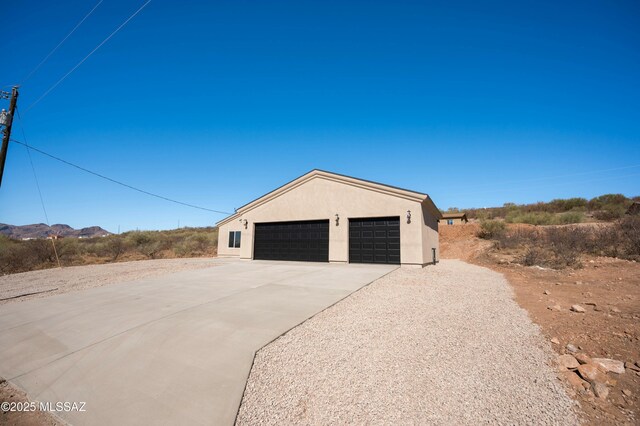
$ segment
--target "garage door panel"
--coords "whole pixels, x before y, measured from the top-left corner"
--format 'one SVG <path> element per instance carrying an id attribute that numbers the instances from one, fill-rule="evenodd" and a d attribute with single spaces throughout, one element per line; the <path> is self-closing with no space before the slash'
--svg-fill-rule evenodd
<path id="1" fill-rule="evenodd" d="M 371 218 L 349 219 L 349 261 L 352 263 L 371 263 L 400 264 L 400 222 L 399 217 L 392 217 L 390 218 Z"/>
<path id="2" fill-rule="evenodd" d="M 315 221 L 278 222 L 270 223 L 255 223 L 254 250 L 254 259 L 267 260 L 284 260 L 305 261 L 328 262 L 328 252 L 329 220 Z"/>

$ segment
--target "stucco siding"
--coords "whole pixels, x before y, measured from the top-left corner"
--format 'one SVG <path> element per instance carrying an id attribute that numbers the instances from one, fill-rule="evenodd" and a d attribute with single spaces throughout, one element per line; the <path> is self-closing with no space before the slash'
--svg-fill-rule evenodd
<path id="1" fill-rule="evenodd" d="M 439 245 L 439 226 L 438 219 L 430 213 L 426 205 L 422 205 L 422 219 L 421 224 L 422 238 L 423 264 L 433 263 L 433 253 L 432 249 L 436 248 L 436 262 L 439 261 L 440 254 Z"/>
<path id="2" fill-rule="evenodd" d="M 438 247 L 437 220 L 420 202 L 403 198 L 318 176 L 293 187 L 263 203 L 259 203 L 220 225 L 219 256 L 238 256 L 244 259 L 253 259 L 254 229 L 256 223 L 310 220 L 329 220 L 329 262 L 349 262 L 349 218 L 388 217 L 396 216 L 400 218 L 401 264 L 423 265 L 432 262 L 431 247 Z M 228 232 L 238 230 L 242 232 L 241 245 L 239 249 L 228 248 Z M 411 222 L 407 224 L 407 210 L 411 211 Z M 339 222 L 336 226 L 336 214 L 339 214 Z M 248 222 L 244 229 L 244 220 Z"/>

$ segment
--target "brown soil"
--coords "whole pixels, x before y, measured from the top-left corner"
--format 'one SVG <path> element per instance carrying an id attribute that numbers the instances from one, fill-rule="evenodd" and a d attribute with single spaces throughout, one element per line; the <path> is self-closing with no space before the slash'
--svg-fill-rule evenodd
<path id="1" fill-rule="evenodd" d="M 61 426 L 65 424 L 57 419 L 54 415 L 48 412 L 40 411 L 6 411 L 0 410 L 0 425 L 23 426 Z M 18 403 L 28 403 L 30 401 L 24 392 L 13 386 L 9 383 L 0 378 L 0 402 Z"/>
<path id="2" fill-rule="evenodd" d="M 477 223 L 458 226 L 443 226 L 440 232 L 441 258 L 458 258 L 490 268 L 504 274 L 514 289 L 516 300 L 530 315 L 549 339 L 556 338 L 560 343 L 551 345 L 560 354 L 567 353 L 566 345 L 570 343 L 591 357 L 610 358 L 633 364 L 640 361 L 640 264 L 611 258 L 582 256 L 583 268 L 556 270 L 522 266 L 514 263 L 512 253 L 506 254 L 494 249 L 492 243 L 476 238 Z M 606 402 L 596 398 L 591 390 L 584 392 L 571 392 L 582 407 L 585 423 L 594 425 L 611 424 L 636 424 L 640 419 L 640 373 L 631 368 L 627 368 L 624 374 L 607 374 L 617 382 L 609 390 L 609 395 Z M 575 313 L 569 310 L 575 303 L 585 308 L 586 313 Z M 562 310 L 556 311 L 547 308 L 558 304 Z"/>

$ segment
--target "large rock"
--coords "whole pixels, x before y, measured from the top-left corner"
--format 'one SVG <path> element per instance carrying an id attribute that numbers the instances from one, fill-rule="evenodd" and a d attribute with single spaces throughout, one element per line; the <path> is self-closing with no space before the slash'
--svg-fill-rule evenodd
<path id="1" fill-rule="evenodd" d="M 606 375 L 597 364 L 593 363 L 591 364 L 585 364 L 581 365 L 577 368 L 578 372 L 582 378 L 586 380 L 592 384 L 596 382 L 607 383 L 607 377 Z"/>
<path id="2" fill-rule="evenodd" d="M 585 309 L 581 306 L 576 304 L 571 306 L 570 310 L 577 313 L 585 313 Z"/>
<path id="3" fill-rule="evenodd" d="M 587 390 L 590 386 L 588 382 L 580 378 L 575 372 L 571 371 L 565 371 L 560 374 L 571 386 L 574 390 L 581 393 Z"/>
<path id="4" fill-rule="evenodd" d="M 580 364 L 573 355 L 567 354 L 563 355 L 560 355 L 557 360 L 558 360 L 558 363 L 561 368 L 565 368 L 571 370 L 578 368 Z"/>
<path id="5" fill-rule="evenodd" d="M 574 353 L 578 352 L 579 350 L 576 346 L 570 343 L 566 345 L 566 348 L 569 352 Z"/>
<path id="6" fill-rule="evenodd" d="M 624 362 L 606 358 L 592 358 L 593 363 L 598 364 L 604 371 L 608 372 L 612 372 L 618 374 L 623 374 L 625 371 Z"/>
<path id="7" fill-rule="evenodd" d="M 583 353 L 578 353 L 576 354 L 575 355 L 575 359 L 581 364 L 587 364 L 592 363 L 592 359 L 590 357 Z"/>
<path id="8" fill-rule="evenodd" d="M 598 382 L 593 382 L 592 385 L 594 393 L 597 397 L 605 401 L 609 393 L 609 389 L 608 388 L 604 383 Z"/>
<path id="9" fill-rule="evenodd" d="M 625 362 L 625 367 L 626 369 L 630 369 L 636 371 L 640 371 L 640 367 L 639 367 L 635 364 L 632 362 Z"/>

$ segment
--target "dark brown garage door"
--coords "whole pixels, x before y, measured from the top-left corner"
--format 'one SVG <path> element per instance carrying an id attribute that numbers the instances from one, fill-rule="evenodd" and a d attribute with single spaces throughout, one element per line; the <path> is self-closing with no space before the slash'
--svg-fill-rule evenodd
<path id="1" fill-rule="evenodd" d="M 284 260 L 297 261 L 328 262 L 329 236 L 329 220 L 317 220 L 313 221 L 278 222 L 268 223 L 255 223 L 254 259 L 267 260 Z"/>
<path id="2" fill-rule="evenodd" d="M 349 219 L 349 263 L 367 263 L 400 264 L 400 221 L 399 217 L 387 217 L 385 218 L 371 218 Z"/>

